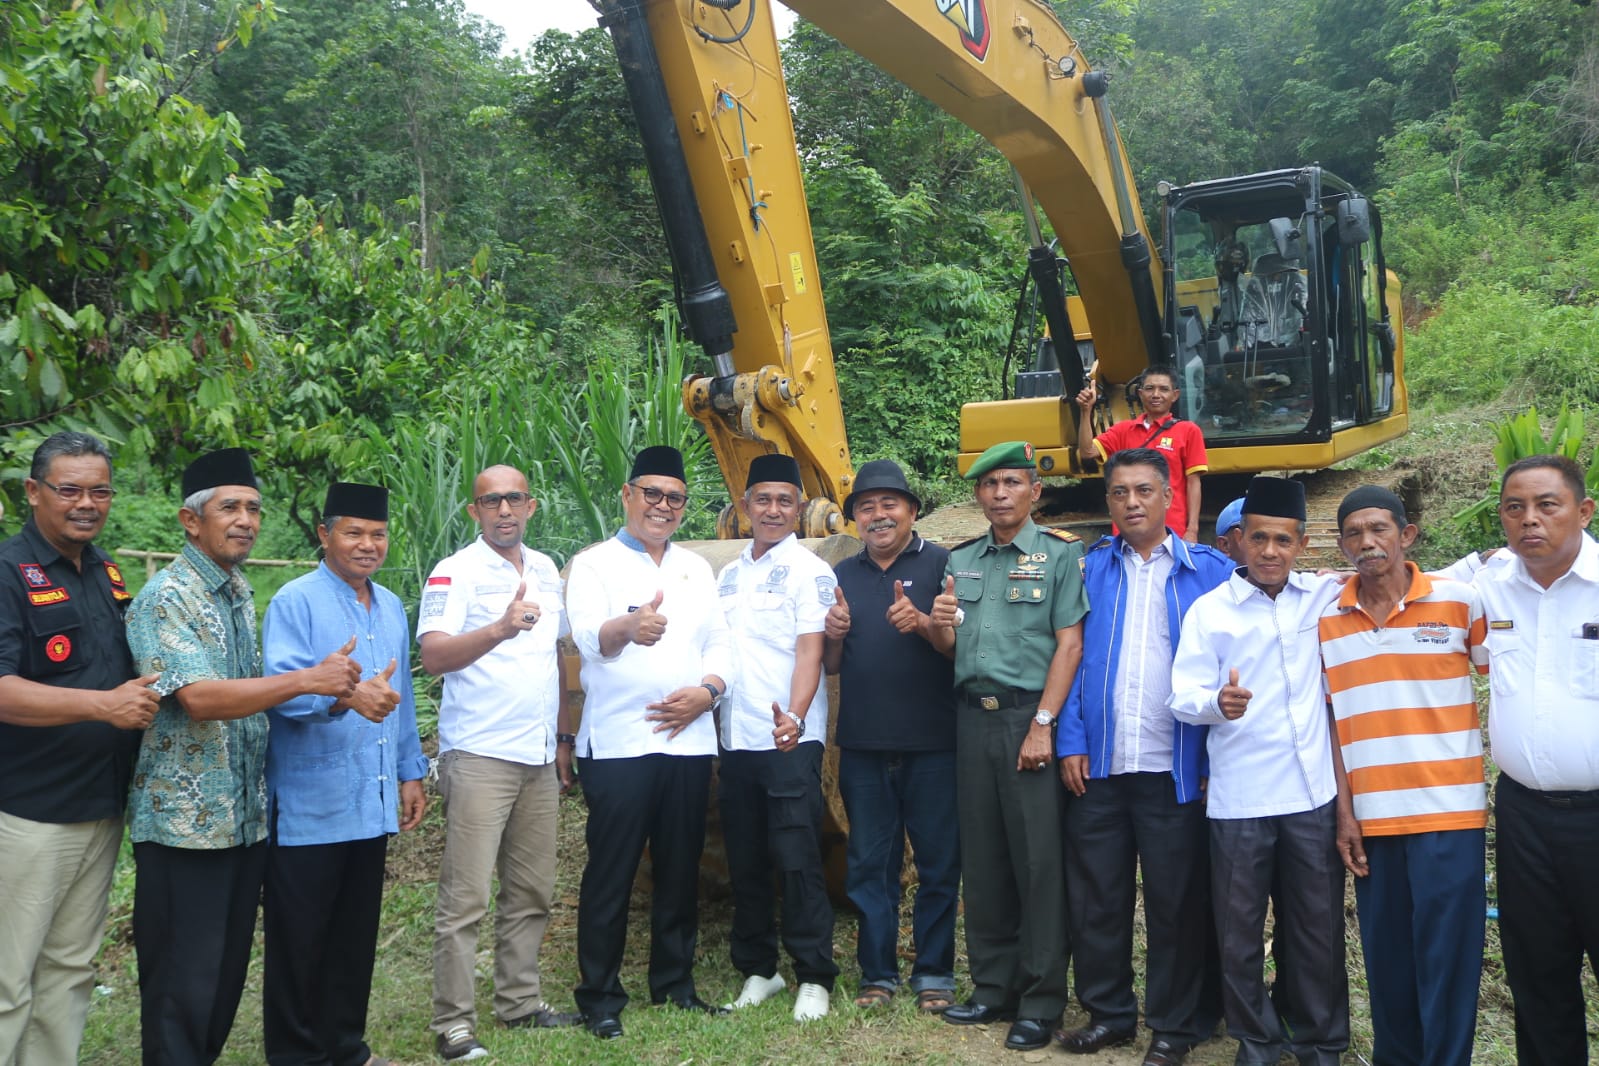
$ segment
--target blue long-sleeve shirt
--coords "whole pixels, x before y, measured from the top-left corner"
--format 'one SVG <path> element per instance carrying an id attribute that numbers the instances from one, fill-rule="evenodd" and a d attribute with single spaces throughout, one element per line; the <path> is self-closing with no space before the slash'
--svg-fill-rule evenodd
<path id="1" fill-rule="evenodd" d="M 330 714 L 336 698 L 305 694 L 270 709 L 266 772 L 270 809 L 275 817 L 276 841 L 284 845 L 310 845 L 366 839 L 398 831 L 398 783 L 423 778 L 429 768 L 418 738 L 410 669 L 410 636 L 407 616 L 397 595 L 371 581 L 371 611 L 361 606 L 354 589 L 324 565 L 286 584 L 271 600 L 264 621 L 264 673 L 269 676 L 315 665 L 355 636 L 357 640 L 351 657 L 361 664 L 363 681 L 382 672 L 392 658 L 398 664 L 390 682 L 402 701 L 381 723 L 373 723 L 351 710 Z"/>
<path id="2" fill-rule="evenodd" d="M 1084 621 L 1083 656 L 1057 728 L 1057 756 L 1088 755 L 1090 779 L 1108 777 L 1115 736 L 1115 710 L 1113 705 L 1128 599 L 1126 572 L 1122 562 L 1122 538 L 1106 536 L 1092 546 L 1084 559 L 1084 580 L 1091 609 Z M 1199 597 L 1227 580 L 1236 567 L 1225 555 L 1205 545 L 1191 545 L 1174 536 L 1167 539 L 1175 558 L 1164 589 L 1171 646 L 1163 650 L 1169 660 L 1174 654 L 1183 616 Z M 1178 802 L 1185 803 L 1199 797 L 1201 777 L 1206 773 L 1205 757 L 1207 728 L 1174 720 L 1172 773 Z"/>

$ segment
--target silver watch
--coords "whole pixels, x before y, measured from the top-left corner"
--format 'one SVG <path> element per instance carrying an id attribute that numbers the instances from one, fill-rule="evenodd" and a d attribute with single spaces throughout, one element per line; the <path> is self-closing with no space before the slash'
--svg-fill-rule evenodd
<path id="1" fill-rule="evenodd" d="M 1038 709 L 1033 718 L 1033 723 L 1047 727 L 1054 724 L 1058 716 L 1042 708 Z"/>
<path id="2" fill-rule="evenodd" d="M 793 722 L 796 728 L 796 739 L 803 738 L 806 730 L 806 724 L 804 719 L 788 709 L 782 709 L 782 713 Z"/>

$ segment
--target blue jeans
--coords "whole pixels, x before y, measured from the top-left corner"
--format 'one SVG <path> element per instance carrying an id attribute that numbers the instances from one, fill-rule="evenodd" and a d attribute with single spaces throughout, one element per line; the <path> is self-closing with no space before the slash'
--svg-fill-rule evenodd
<path id="1" fill-rule="evenodd" d="M 897 960 L 902 867 L 906 833 L 910 839 L 918 880 L 913 909 L 914 962 L 909 983 L 912 990 L 954 990 L 954 935 L 960 873 L 953 751 L 913 752 L 866 751 L 846 748 L 840 751 L 839 786 L 850 825 L 846 893 L 860 913 L 857 955 L 863 984 L 893 988 L 899 985 Z"/>

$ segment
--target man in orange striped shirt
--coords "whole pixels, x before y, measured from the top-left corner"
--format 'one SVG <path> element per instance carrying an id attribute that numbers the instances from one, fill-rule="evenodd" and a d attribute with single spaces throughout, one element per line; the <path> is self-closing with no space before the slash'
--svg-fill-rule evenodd
<path id="1" fill-rule="evenodd" d="M 1470 1066 L 1484 934 L 1486 793 L 1480 724 L 1471 681 L 1472 670 L 1487 672 L 1486 627 L 1477 591 L 1466 583 L 1430 578 L 1405 558 L 1418 533 L 1397 494 L 1367 485 L 1346 495 L 1338 513 L 1341 549 L 1358 571 L 1319 621 L 1323 660 L 1334 722 L 1333 755 L 1338 787 L 1338 848 L 1345 866 L 1353 872 L 1374 1028 L 1375 1065 Z"/>

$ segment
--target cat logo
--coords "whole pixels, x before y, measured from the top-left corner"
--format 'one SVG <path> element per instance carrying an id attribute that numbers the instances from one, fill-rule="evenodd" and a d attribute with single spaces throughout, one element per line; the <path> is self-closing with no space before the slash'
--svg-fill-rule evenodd
<path id="1" fill-rule="evenodd" d="M 940 12 L 959 28 L 962 46 L 979 62 L 984 61 L 991 39 L 991 27 L 986 9 L 986 0 L 934 0 Z"/>

